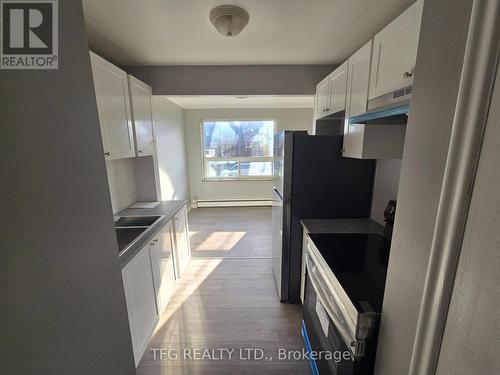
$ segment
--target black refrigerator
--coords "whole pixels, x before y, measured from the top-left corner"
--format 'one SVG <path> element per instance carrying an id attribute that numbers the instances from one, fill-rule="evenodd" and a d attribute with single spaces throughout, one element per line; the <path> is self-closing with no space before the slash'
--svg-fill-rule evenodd
<path id="1" fill-rule="evenodd" d="M 273 227 L 272 249 L 273 269 L 280 302 L 300 303 L 300 285 L 303 233 L 300 219 L 369 218 L 375 165 L 375 160 L 363 160 L 341 157 L 343 140 L 341 124 L 336 125 L 332 135 L 310 135 L 305 131 L 285 131 L 276 134 L 274 140 L 272 228 Z"/>

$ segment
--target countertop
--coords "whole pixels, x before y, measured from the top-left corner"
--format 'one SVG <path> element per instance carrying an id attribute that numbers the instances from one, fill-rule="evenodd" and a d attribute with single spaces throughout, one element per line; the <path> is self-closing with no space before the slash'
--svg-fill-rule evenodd
<path id="1" fill-rule="evenodd" d="M 163 216 L 163 218 L 154 224 L 143 233 L 137 237 L 137 239 L 130 245 L 121 252 L 119 257 L 122 270 L 134 257 L 135 257 L 154 234 L 156 234 L 167 222 L 171 220 L 174 216 L 183 206 L 187 204 L 187 200 L 174 200 L 170 201 L 163 201 L 157 206 L 153 208 L 138 209 L 132 208 L 127 208 L 115 214 L 114 216 L 149 216 L 154 215 L 159 216 Z"/>
<path id="2" fill-rule="evenodd" d="M 356 218 L 352 219 L 306 219 L 300 220 L 305 231 L 312 234 L 319 233 L 317 234 L 324 233 L 324 234 L 331 233 L 335 233 L 342 234 L 340 233 L 351 234 L 355 233 L 368 234 L 382 234 L 383 232 L 384 226 L 369 218 Z"/>

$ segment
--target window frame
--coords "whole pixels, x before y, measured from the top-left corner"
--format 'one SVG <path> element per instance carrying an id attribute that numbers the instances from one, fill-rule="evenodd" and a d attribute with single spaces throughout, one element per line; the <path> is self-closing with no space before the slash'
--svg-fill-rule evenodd
<path id="1" fill-rule="evenodd" d="M 274 156 L 264 157 L 225 157 L 205 158 L 205 141 L 204 122 L 218 122 L 223 121 L 227 122 L 234 121 L 273 121 L 273 137 L 277 130 L 277 120 L 272 118 L 260 118 L 209 118 L 201 119 L 199 129 L 200 129 L 201 149 L 202 182 L 242 181 L 270 181 L 274 179 L 273 175 L 267 176 L 243 176 L 239 175 L 235 177 L 208 177 L 206 173 L 207 171 L 207 161 L 234 161 L 238 162 L 238 174 L 240 174 L 240 166 L 242 162 L 274 162 Z"/>

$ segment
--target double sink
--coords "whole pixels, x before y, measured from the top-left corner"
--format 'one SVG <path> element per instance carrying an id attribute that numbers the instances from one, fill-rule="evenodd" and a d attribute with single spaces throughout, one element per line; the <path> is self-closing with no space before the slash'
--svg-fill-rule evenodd
<path id="1" fill-rule="evenodd" d="M 117 218 L 114 222 L 119 252 L 121 253 L 129 247 L 144 234 L 152 229 L 164 216 L 124 216 Z"/>

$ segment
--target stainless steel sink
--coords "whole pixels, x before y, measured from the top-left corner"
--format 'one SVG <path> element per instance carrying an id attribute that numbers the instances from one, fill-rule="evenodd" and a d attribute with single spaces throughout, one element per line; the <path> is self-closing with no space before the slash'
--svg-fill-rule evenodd
<path id="1" fill-rule="evenodd" d="M 139 238 L 143 234 L 149 230 L 153 225 L 160 220 L 163 216 L 143 215 L 145 216 L 122 216 L 115 220 L 115 228 L 118 244 L 119 251 L 120 253 Z"/>
<path id="2" fill-rule="evenodd" d="M 123 250 L 143 233 L 149 227 L 122 227 L 120 228 L 115 228 L 118 245 L 119 253 Z"/>
<path id="3" fill-rule="evenodd" d="M 153 224 L 163 216 L 123 216 L 115 221 L 115 227 L 147 227 Z"/>

